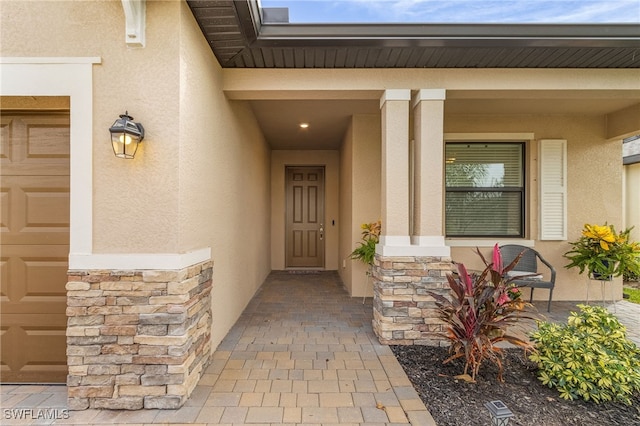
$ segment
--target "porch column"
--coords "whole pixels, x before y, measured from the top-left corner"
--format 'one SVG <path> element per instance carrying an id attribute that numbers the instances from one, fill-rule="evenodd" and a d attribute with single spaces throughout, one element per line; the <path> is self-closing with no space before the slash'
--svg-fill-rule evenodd
<path id="1" fill-rule="evenodd" d="M 443 129 L 445 89 L 423 89 L 418 91 L 413 100 L 415 151 L 415 164 L 414 223 L 414 234 L 412 238 L 412 243 L 417 246 L 420 254 L 428 256 L 450 256 L 450 248 L 445 245 L 444 220 L 444 144 Z"/>
<path id="2" fill-rule="evenodd" d="M 409 90 L 387 90 L 381 100 L 382 118 L 382 235 L 376 253 L 373 269 L 374 292 L 373 309 L 373 329 L 381 343 L 397 345 L 409 344 L 442 345 L 443 324 L 439 318 L 439 311 L 429 291 L 444 295 L 448 294 L 446 274 L 452 270 L 449 247 L 445 246 L 443 227 L 443 112 L 444 90 L 420 90 L 414 103 L 415 171 L 412 177 L 409 173 Z M 413 220 L 415 237 L 410 238 L 410 223 L 409 182 L 413 177 L 415 181 L 414 203 L 415 207 Z"/>
<path id="3" fill-rule="evenodd" d="M 409 104 L 411 97 L 410 89 L 386 90 L 380 100 L 382 137 L 381 204 L 382 235 L 376 253 L 385 256 L 399 255 L 398 250 L 410 246 L 409 219 L 409 176 L 408 172 L 409 158 Z"/>

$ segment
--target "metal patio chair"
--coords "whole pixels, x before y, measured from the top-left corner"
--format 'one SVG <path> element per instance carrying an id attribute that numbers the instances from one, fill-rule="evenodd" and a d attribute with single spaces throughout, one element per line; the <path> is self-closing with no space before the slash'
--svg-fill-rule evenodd
<path id="1" fill-rule="evenodd" d="M 548 312 L 550 312 L 553 290 L 555 286 L 555 282 L 556 272 L 553 266 L 541 256 L 539 252 L 532 248 L 520 245 L 512 244 L 500 246 L 500 249 L 504 265 L 508 265 L 521 253 L 523 253 L 522 257 L 512 271 L 508 272 L 508 278 L 516 278 L 511 281 L 518 287 L 527 287 L 531 289 L 530 302 L 532 302 L 534 289 L 539 288 L 549 289 Z M 550 273 L 550 280 L 545 280 L 543 275 L 538 268 L 538 260 L 548 268 Z"/>

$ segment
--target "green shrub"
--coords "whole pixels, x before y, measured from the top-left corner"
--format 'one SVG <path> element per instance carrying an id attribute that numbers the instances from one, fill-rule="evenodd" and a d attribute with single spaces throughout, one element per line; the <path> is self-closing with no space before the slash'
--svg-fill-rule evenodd
<path id="1" fill-rule="evenodd" d="M 583 305 L 579 305 L 580 313 L 572 312 L 566 325 L 562 325 L 545 322 L 538 323 L 538 331 L 532 333 L 531 337 L 538 352 L 530 354 L 530 359 L 538 364 L 538 377 L 542 383 L 558 390 L 562 398 L 574 400 L 578 397 L 598 403 L 613 400 L 631 404 L 630 396 L 640 390 L 640 351 L 636 345 L 626 338 L 626 329 L 614 316 L 601 307 Z"/>

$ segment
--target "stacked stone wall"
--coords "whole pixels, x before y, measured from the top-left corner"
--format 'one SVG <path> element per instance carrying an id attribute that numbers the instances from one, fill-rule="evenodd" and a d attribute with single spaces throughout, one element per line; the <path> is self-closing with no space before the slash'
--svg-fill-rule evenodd
<path id="1" fill-rule="evenodd" d="M 428 290 L 445 295 L 449 294 L 446 274 L 452 272 L 452 263 L 450 258 L 438 257 L 384 257 L 376 255 L 373 269 L 374 287 L 374 296 L 373 305 L 374 311 L 373 328 L 381 343 L 392 345 L 430 345 L 435 346 L 446 345 L 445 340 L 438 334 L 443 332 L 443 324 L 438 318 L 438 311 L 433 297 L 428 294 Z"/>
<path id="2" fill-rule="evenodd" d="M 172 409 L 182 406 L 193 390 L 208 364 L 210 353 L 212 262 L 206 262 L 176 271 L 70 271 L 67 286 L 67 315 L 68 405 L 71 410 L 95 409 Z"/>

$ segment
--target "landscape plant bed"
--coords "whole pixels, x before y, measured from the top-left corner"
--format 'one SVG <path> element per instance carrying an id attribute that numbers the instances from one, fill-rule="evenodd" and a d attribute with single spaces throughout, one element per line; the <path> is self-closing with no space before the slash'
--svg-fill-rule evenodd
<path id="1" fill-rule="evenodd" d="M 392 350 L 438 426 L 467 426 L 489 425 L 491 421 L 488 410 L 484 407 L 485 403 L 494 400 L 502 400 L 514 414 L 509 423 L 511 425 L 561 426 L 620 425 L 640 425 L 640 395 L 636 394 L 632 397 L 633 404 L 629 406 L 624 404 L 611 402 L 599 404 L 582 400 L 563 400 L 557 391 L 542 384 L 536 377 L 536 366 L 524 354 L 522 349 L 505 349 L 503 383 L 497 381 L 497 367 L 491 363 L 484 363 L 476 378 L 476 383 L 468 383 L 455 377 L 464 371 L 464 359 L 458 359 L 443 365 L 443 361 L 448 357 L 448 349 L 442 347 L 420 346 L 391 346 Z"/>

